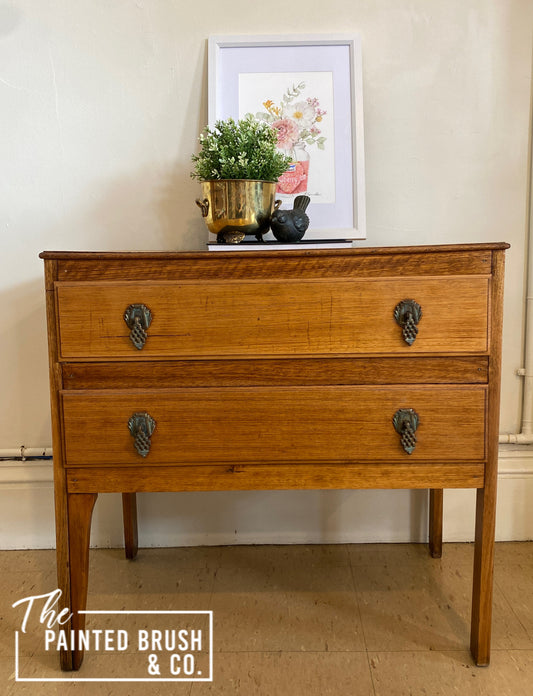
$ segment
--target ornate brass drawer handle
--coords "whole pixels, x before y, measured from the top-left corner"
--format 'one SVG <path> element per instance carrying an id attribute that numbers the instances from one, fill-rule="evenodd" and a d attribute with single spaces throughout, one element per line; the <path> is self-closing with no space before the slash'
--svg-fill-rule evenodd
<path id="1" fill-rule="evenodd" d="M 422 310 L 420 305 L 415 301 L 411 299 L 405 299 L 396 306 L 394 312 L 394 317 L 396 321 L 402 329 L 402 334 L 405 341 L 408 345 L 412 345 L 415 340 L 418 333 L 417 325 L 422 317 Z"/>
<path id="2" fill-rule="evenodd" d="M 152 321 L 152 315 L 150 310 L 145 304 L 130 304 L 124 312 L 124 320 L 130 330 L 130 339 L 135 347 L 140 350 L 144 347 L 147 337 L 147 331 Z"/>
<path id="3" fill-rule="evenodd" d="M 131 434 L 134 438 L 134 447 L 141 456 L 146 457 L 150 450 L 151 442 L 150 437 L 154 431 L 156 426 L 155 420 L 147 413 L 134 413 L 130 418 L 128 422 L 128 426 Z"/>
<path id="4" fill-rule="evenodd" d="M 412 454 L 415 448 L 417 442 L 415 432 L 417 429 L 419 421 L 419 416 L 413 409 L 407 408 L 409 409 L 400 409 L 393 415 L 393 424 L 396 430 L 401 436 L 400 441 L 403 448 L 407 454 Z"/>

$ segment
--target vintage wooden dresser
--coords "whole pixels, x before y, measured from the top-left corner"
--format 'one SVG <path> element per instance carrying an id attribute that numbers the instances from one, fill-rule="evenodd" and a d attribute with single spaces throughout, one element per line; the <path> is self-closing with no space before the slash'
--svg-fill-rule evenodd
<path id="1" fill-rule="evenodd" d="M 137 552 L 135 493 L 143 491 L 211 491 L 215 490 L 425 488 L 430 491 L 429 543 L 432 556 L 441 555 L 443 488 L 477 488 L 476 532 L 470 649 L 478 666 L 488 664 L 490 648 L 493 553 L 497 466 L 504 243 L 489 244 L 442 246 L 251 252 L 143 253 L 43 252 L 47 296 L 55 484 L 58 577 L 65 603 L 73 610 L 72 628 L 81 629 L 87 594 L 88 550 L 92 510 L 99 491 L 123 493 L 126 552 L 130 558 Z M 69 651 L 62 654 L 62 669 L 78 669 L 84 655 Z"/>

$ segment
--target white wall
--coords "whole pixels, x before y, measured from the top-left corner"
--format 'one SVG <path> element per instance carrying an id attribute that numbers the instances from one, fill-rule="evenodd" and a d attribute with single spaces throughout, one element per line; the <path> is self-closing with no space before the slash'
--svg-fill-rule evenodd
<path id="1" fill-rule="evenodd" d="M 357 32 L 362 36 L 366 158 L 367 244 L 380 245 L 507 240 L 512 243 L 507 262 L 502 408 L 502 432 L 519 430 L 521 380 L 514 374 L 522 359 L 524 272 L 527 227 L 532 49 L 533 4 L 528 0 L 335 0 L 325 3 L 273 0 L 266 6 L 243 0 L 225 2 L 206 0 L 198 7 L 178 0 L 15 0 L 0 2 L 0 229 L 2 249 L 0 278 L 2 394 L 0 405 L 0 449 L 51 445 L 42 268 L 37 254 L 44 249 L 198 249 L 205 243 L 205 229 L 196 205 L 197 184 L 189 178 L 190 156 L 207 118 L 207 36 L 214 34 Z M 145 543 L 186 543 L 226 541 L 405 539 L 420 536 L 417 520 L 426 503 L 419 492 L 283 493 L 213 493 L 209 499 L 198 495 L 142 496 L 141 513 Z M 30 464 L 16 464 L 0 476 L 0 538 L 0 545 L 50 545 L 52 521 L 49 483 L 39 483 L 41 472 Z M 533 536 L 533 525 L 523 505 L 507 505 L 504 535 Z M 116 543 L 113 503 L 99 503 L 95 525 L 98 543 Z M 461 494 L 449 492 L 450 510 L 463 509 Z M 469 536 L 468 522 L 460 517 L 454 537 Z M 530 485 L 530 469 L 524 466 L 522 490 Z"/>

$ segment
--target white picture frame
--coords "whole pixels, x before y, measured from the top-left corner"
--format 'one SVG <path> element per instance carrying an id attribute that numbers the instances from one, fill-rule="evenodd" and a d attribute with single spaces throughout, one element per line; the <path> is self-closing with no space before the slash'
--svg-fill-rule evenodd
<path id="1" fill-rule="evenodd" d="M 308 152 L 297 156 L 308 160 L 299 169 L 307 180 L 298 187 L 309 185 L 310 204 L 307 210 L 311 223 L 305 239 L 366 239 L 362 67 L 361 41 L 358 35 L 330 35 L 210 36 L 208 43 L 208 120 L 211 127 L 219 120 L 242 118 L 246 113 L 263 114 L 271 119 L 291 108 L 300 106 L 300 117 L 307 104 L 308 126 L 312 120 L 311 105 L 320 105 L 319 122 L 306 129 Z M 278 192 L 284 207 L 289 207 L 299 188 L 291 190 L 291 180 Z M 266 105 L 272 110 L 265 114 Z"/>

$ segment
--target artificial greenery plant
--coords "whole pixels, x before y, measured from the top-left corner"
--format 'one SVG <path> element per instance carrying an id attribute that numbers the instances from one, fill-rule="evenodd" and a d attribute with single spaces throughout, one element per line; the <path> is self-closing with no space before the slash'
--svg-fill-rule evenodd
<path id="1" fill-rule="evenodd" d="M 231 118 L 217 121 L 213 128 L 206 127 L 198 139 L 201 147 L 199 154 L 191 156 L 195 167 L 190 176 L 201 181 L 228 179 L 242 179 L 274 182 L 288 169 L 291 159 L 276 148 L 278 135 L 276 129 L 267 123 L 256 119 L 249 113 L 245 118 L 237 121 Z"/>

